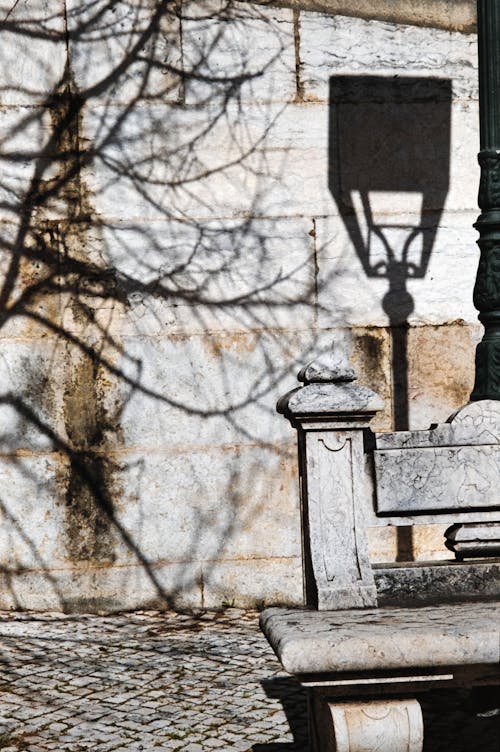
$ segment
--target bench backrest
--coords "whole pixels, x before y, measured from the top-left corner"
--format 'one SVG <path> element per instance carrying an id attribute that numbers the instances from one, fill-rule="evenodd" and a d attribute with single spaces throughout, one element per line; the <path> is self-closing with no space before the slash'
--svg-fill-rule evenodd
<path id="1" fill-rule="evenodd" d="M 286 395 L 278 402 L 278 411 L 284 414 L 298 430 L 298 439 L 306 604 L 321 609 L 372 607 L 378 603 L 447 600 L 494 596 L 500 591 L 500 563 L 493 558 L 500 556 L 500 402 L 491 400 L 470 403 L 454 414 L 448 422 L 425 431 L 407 431 L 374 434 L 368 425 L 382 404 L 377 395 L 354 382 L 352 370 L 323 361 L 306 367 L 298 376 L 304 385 Z M 368 557 L 367 527 L 408 524 L 449 522 L 445 544 L 455 553 L 457 560 L 473 558 L 471 562 L 458 562 L 372 566 Z"/>

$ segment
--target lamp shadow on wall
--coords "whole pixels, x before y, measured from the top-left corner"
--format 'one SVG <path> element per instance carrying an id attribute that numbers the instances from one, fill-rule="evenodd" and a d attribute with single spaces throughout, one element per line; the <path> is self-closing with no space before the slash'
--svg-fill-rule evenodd
<path id="1" fill-rule="evenodd" d="M 416 290 L 415 280 L 422 285 L 430 284 L 426 276 L 449 186 L 452 81 L 445 79 L 416 77 L 340 76 L 330 78 L 329 155 L 329 187 L 364 273 L 368 278 L 387 280 L 387 290 L 380 303 L 387 318 L 391 336 L 392 414 L 394 431 L 409 429 L 408 338 L 410 317 L 414 310 L 414 300 L 408 286 Z M 411 528 L 398 528 L 398 560 L 411 560 L 413 556 Z"/>

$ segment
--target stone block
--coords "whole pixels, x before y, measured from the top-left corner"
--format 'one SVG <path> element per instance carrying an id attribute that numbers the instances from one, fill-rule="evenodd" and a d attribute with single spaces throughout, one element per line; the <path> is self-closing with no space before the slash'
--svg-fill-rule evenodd
<path id="1" fill-rule="evenodd" d="M 389 78 L 379 75 L 351 75 L 347 76 L 332 76 L 330 80 L 329 129 L 329 180 L 332 192 L 339 209 L 345 213 L 365 211 L 365 225 L 369 220 L 368 207 L 374 218 L 374 225 L 385 234 L 392 226 L 402 232 L 407 224 L 402 216 L 398 224 L 393 217 L 397 214 L 422 213 L 426 227 L 432 223 L 432 213 L 439 213 L 445 208 L 449 211 L 476 211 L 479 174 L 477 154 L 479 148 L 478 105 L 476 101 L 458 101 L 452 99 L 451 80 L 405 76 Z M 374 233 L 371 241 L 380 244 L 380 238 Z M 380 215 L 393 215 L 385 221 Z"/>
<path id="2" fill-rule="evenodd" d="M 265 328 L 304 329 L 313 327 L 315 295 L 314 264 L 310 221 L 301 218 L 282 220 L 223 220 L 205 223 L 164 221 L 145 226 L 131 222 L 111 222 L 102 228 L 89 228 L 81 244 L 98 259 L 104 281 L 111 277 L 117 281 L 108 298 L 94 299 L 91 305 L 104 329 L 119 335 L 154 336 L 200 332 L 261 330 Z M 64 326 L 70 331 L 77 331 L 81 324 L 81 314 L 68 306 L 64 312 Z M 112 321 L 105 323 L 112 309 Z"/>
<path id="3" fill-rule="evenodd" d="M 397 529 L 395 526 L 390 526 L 380 527 L 367 527 L 368 551 L 370 560 L 372 564 L 394 562 L 397 560 L 398 552 Z"/>
<path id="4" fill-rule="evenodd" d="M 286 469 L 278 453 L 259 448 L 248 448 L 239 451 L 236 459 L 228 459 L 229 450 L 222 449 L 150 453 L 145 460 L 140 452 L 114 456 L 113 471 L 114 489 L 110 489 L 109 502 L 113 510 L 114 557 L 119 564 L 141 563 L 140 553 L 150 562 L 214 561 L 225 558 L 248 559 L 262 556 L 264 551 L 269 556 L 298 556 L 300 551 L 294 468 L 292 464 Z M 165 477 L 175 477 L 178 481 L 172 487 L 165 484 Z M 275 533 L 281 523 L 284 535 Z M 259 469 L 259 463 L 268 462 L 264 469 Z M 248 492 L 250 487 L 255 488 L 255 494 Z"/>
<path id="5" fill-rule="evenodd" d="M 453 101 L 451 113 L 449 184 L 449 190 L 445 206 L 445 210 L 451 213 L 461 211 L 475 215 L 479 213 L 477 206 L 477 187 L 479 183 L 480 171 L 477 156 L 480 147 L 479 140 L 479 106 L 477 100 Z M 445 211 L 443 226 L 447 227 L 452 226 L 453 220 L 448 220 Z M 474 240 L 478 237 L 475 231 Z"/>
<path id="6" fill-rule="evenodd" d="M 166 607 L 194 609 L 219 608 L 223 604 L 252 608 L 258 603 L 295 605 L 302 602 L 301 562 L 300 556 L 293 558 L 260 558 L 243 560 L 208 562 L 168 562 L 152 563 L 148 571 L 142 565 L 92 566 L 46 570 L 39 568 L 20 570 L 6 566 L 0 577 L 0 606 L 5 610 L 30 609 L 44 611 L 62 611 L 66 613 L 90 613 Z"/>
<path id="7" fill-rule="evenodd" d="M 409 449 L 405 451 L 378 451 L 374 453 L 379 499 L 377 510 L 379 514 L 426 513 L 438 514 L 440 510 L 458 513 L 462 510 L 467 511 L 474 508 L 496 510 L 500 505 L 500 500 L 495 486 L 500 455 L 499 447 L 454 447 Z M 406 462 L 411 472 L 403 472 Z"/>
<path id="8" fill-rule="evenodd" d="M 189 104 L 199 104 L 224 95 L 232 87 L 237 86 L 239 100 L 244 102 L 273 101 L 285 102 L 294 100 L 296 93 L 295 53 L 293 15 L 289 9 L 265 8 L 250 3 L 229 5 L 223 2 L 208 2 L 204 1 L 183 3 L 182 43 L 185 78 L 185 101 Z"/>
<path id="9" fill-rule="evenodd" d="M 377 438 L 374 460 L 377 514 L 417 513 L 432 512 L 436 515 L 444 511 L 467 512 L 476 509 L 498 509 L 500 505 L 498 482 L 500 427 L 500 413 L 495 402 L 491 400 L 471 403 L 457 412 L 449 422 L 438 425 L 428 431 L 401 431 L 396 433 L 380 434 Z"/>
<path id="10" fill-rule="evenodd" d="M 25 225 L 23 231 L 28 230 L 25 242 L 29 243 L 31 232 L 42 231 L 44 220 L 56 218 L 66 218 L 63 208 L 64 203 L 58 193 L 53 194 L 44 201 L 41 192 L 50 188 L 51 183 L 60 171 L 55 147 L 50 143 L 55 127 L 53 120 L 54 110 L 47 107 L 29 107 L 11 106 L 0 108 L 2 155 L 2 181 L 0 187 L 0 219 L 9 221 L 18 228 L 22 215 Z M 40 189 L 35 203 L 33 197 L 28 198 L 35 172 L 40 183 Z M 33 202 L 29 206 L 27 200 Z"/>
<path id="11" fill-rule="evenodd" d="M 431 562 L 449 560 L 450 555 L 444 544 L 444 534 L 448 524 L 428 524 L 414 524 L 409 528 L 404 528 L 407 537 L 406 541 L 410 549 L 409 554 L 412 561 L 422 562 Z M 373 564 L 394 562 L 403 560 L 401 544 L 398 540 L 398 530 L 402 529 L 391 524 L 384 527 L 372 527 L 367 529 L 370 559 Z M 408 559 L 408 554 L 403 558 Z"/>
<path id="12" fill-rule="evenodd" d="M 10 220 L 0 220 L 0 241 L 3 251 L 0 263 L 0 272 L 3 282 L 3 294 L 9 298 L 9 305 L 5 307 L 2 323 L 0 339 L 15 338 L 26 341 L 46 340 L 51 337 L 60 325 L 60 302 L 57 287 L 53 283 L 54 273 L 58 260 L 58 246 L 53 241 L 50 230 L 44 227 L 43 223 L 25 236 L 17 217 Z M 45 246 L 46 255 L 40 252 L 40 246 Z M 45 287 L 44 281 L 50 283 Z"/>
<path id="13" fill-rule="evenodd" d="M 103 613 L 141 608 L 203 608 L 199 566 L 187 563 L 152 566 L 149 573 L 141 566 L 67 568 L 50 571 L 38 570 L 12 571 L 4 570 L 0 578 L 0 604 L 3 609 L 30 609 L 42 611 L 61 611 L 65 613 Z"/>
<path id="14" fill-rule="evenodd" d="M 402 0 L 396 5 L 390 0 L 380 0 L 375 7 L 370 0 L 287 0 L 287 5 L 303 11 L 319 11 L 332 15 L 344 15 L 372 20 L 382 20 L 397 24 L 413 24 L 419 26 L 427 26 L 468 33 L 474 33 L 476 20 L 476 6 L 473 0 L 456 0 L 450 7 L 449 0 L 421 0 L 416 4 L 410 0 Z M 268 0 L 257 0 L 265 5 Z"/>
<path id="15" fill-rule="evenodd" d="M 81 94 L 92 102 L 105 106 L 117 102 L 121 103 L 125 111 L 139 99 L 156 100 L 162 102 L 178 101 L 181 95 L 182 79 L 182 59 L 180 35 L 180 19 L 173 8 L 175 4 L 159 3 L 153 0 L 137 3 L 122 2 L 111 5 L 101 2 L 89 5 L 81 0 L 68 0 L 66 14 L 69 39 L 69 56 L 73 85 Z"/>
<path id="16" fill-rule="evenodd" d="M 350 330 L 351 342 L 351 349 L 350 360 L 356 369 L 358 382 L 376 392 L 381 399 L 383 406 L 372 419 L 370 426 L 373 431 L 390 430 L 393 426 L 393 411 L 391 390 L 392 386 L 391 357 L 391 338 L 389 329 L 376 327 L 356 328 Z"/>
<path id="17" fill-rule="evenodd" d="M 146 338 L 126 337 L 122 338 L 123 356 L 115 364 L 118 375 L 113 377 L 111 384 L 104 385 L 103 408 L 110 417 L 116 413 L 116 405 L 121 406 L 118 421 L 123 442 L 129 446 L 156 447 L 160 436 L 162 445 L 200 446 L 254 444 L 271 445 L 290 435 L 286 422 L 276 419 L 275 402 L 292 381 L 300 357 L 312 355 L 318 345 L 306 331 L 301 333 L 269 330 L 262 332 L 219 333 Z"/>
<path id="18" fill-rule="evenodd" d="M 64 364 L 60 359 L 61 344 L 52 339 L 35 341 L 28 339 L 0 339 L 0 377 L 2 384 L 2 394 L 0 398 L 1 432 L 1 451 L 7 455 L 11 452 L 24 451 L 29 453 L 60 448 L 56 445 L 60 439 L 64 440 L 63 397 L 61 390 L 61 382 L 64 370 Z"/>
<path id="19" fill-rule="evenodd" d="M 470 561 L 465 565 L 453 560 L 423 562 L 416 567 L 414 563 L 383 566 L 378 566 L 374 572 L 380 606 L 407 606 L 414 608 L 431 603 L 450 603 L 490 601 L 498 600 L 500 593 L 499 585 L 500 566 L 492 551 L 482 549 L 474 562 Z M 484 542 L 484 532 L 489 529 L 482 526 L 480 534 Z M 465 531 L 466 525 L 456 525 L 455 527 Z M 469 531 L 475 538 L 478 529 Z M 498 554 L 498 535 L 496 545 Z M 476 548 L 479 540 L 474 541 Z"/>
<path id="20" fill-rule="evenodd" d="M 66 62 L 65 7 L 63 0 L 35 0 L 28 3 L 1 2 L 0 15 L 3 20 L 3 39 L 0 54 L 0 106 L 11 105 L 26 105 L 30 107 L 46 102 L 52 94 L 63 82 Z"/>
<path id="21" fill-rule="evenodd" d="M 271 103 L 239 103 L 231 98 L 220 105 L 213 101 L 202 108 L 160 106 L 156 103 L 140 102 L 128 110 L 125 118 L 120 107 L 88 108 L 83 113 L 83 139 L 95 153 L 83 172 L 93 208 L 106 220 L 119 219 L 137 224 L 145 221 L 199 219 L 298 216 L 313 216 L 337 211 L 327 185 L 327 110 L 321 106 L 278 105 Z"/>
<path id="22" fill-rule="evenodd" d="M 477 97 L 477 57 L 475 36 L 448 32 L 444 30 L 395 25 L 388 23 L 312 13 L 300 13 L 300 45 L 301 77 L 305 98 L 328 100 L 328 79 L 334 74 L 370 74 L 374 71 L 381 75 L 414 75 L 434 77 L 439 69 L 439 77 L 453 79 L 455 96 L 462 98 Z"/>
<path id="23" fill-rule="evenodd" d="M 180 597 L 179 603 L 203 604 L 189 600 L 194 588 L 199 594 L 203 578 L 212 584 L 211 605 L 220 605 L 221 591 L 247 605 L 255 602 L 259 592 L 276 604 L 290 591 L 292 603 L 301 586 L 300 563 L 300 530 L 293 464 L 269 448 L 250 447 L 244 450 L 213 450 L 112 454 L 101 461 L 106 465 L 97 473 L 99 456 L 86 466 L 96 474 L 89 485 L 81 475 L 77 489 L 74 484 L 75 472 L 73 461 L 60 455 L 29 455 L 5 457 L 0 466 L 4 489 L 1 499 L 4 583 L 0 587 L 0 604 L 8 609 L 13 602 L 35 608 L 91 609 L 138 608 Z M 281 572 L 287 573 L 291 588 L 284 584 Z"/>
<path id="24" fill-rule="evenodd" d="M 223 603 L 244 607 L 251 607 L 276 604 L 302 605 L 303 601 L 302 584 L 302 568 L 300 555 L 293 557 L 271 557 L 266 554 L 261 558 L 230 560 L 221 560 L 203 563 L 204 603 L 207 608 L 216 607 Z"/>
<path id="25" fill-rule="evenodd" d="M 320 696 L 313 695 L 310 704 L 310 724 L 314 745 L 314 752 L 329 752 L 334 749 L 338 752 L 364 752 L 368 750 L 384 749 L 391 752 L 422 752 L 424 735 L 422 712 L 419 703 L 415 700 L 374 700 L 362 702 L 331 702 Z"/>
<path id="26" fill-rule="evenodd" d="M 67 462 L 63 456 L 58 454 L 12 453 L 1 456 L 0 473 L 2 490 L 0 501 L 0 514 L 2 521 L 0 533 L 2 556 L 1 564 L 4 581 L 1 588 L 4 596 L 8 598 L 8 589 L 12 586 L 12 597 L 16 596 L 15 576 L 24 572 L 36 572 L 39 582 L 44 582 L 44 589 L 51 597 L 57 589 L 52 581 L 58 576 L 54 572 L 62 562 L 59 532 L 64 529 L 64 492 L 58 481 L 67 473 Z M 28 607 L 29 601 L 20 600 L 20 606 Z M 2 607 L 11 608 L 4 600 Z M 38 608 L 35 603 L 29 608 Z M 9 572 L 12 580 L 9 584 Z"/>
<path id="27" fill-rule="evenodd" d="M 460 321 L 448 325 L 416 327 L 410 328 L 408 334 L 408 367 L 409 411 L 410 426 L 415 429 L 426 429 L 433 423 L 445 421 L 457 409 L 468 402 L 473 387 L 474 375 L 474 357 L 475 347 L 480 339 L 482 327 L 478 324 L 466 326 Z"/>
<path id="28" fill-rule="evenodd" d="M 377 264 L 387 263 L 379 249 L 368 267 L 366 263 L 367 248 L 359 242 L 356 246 L 351 235 L 352 225 L 338 217 L 316 219 L 316 239 L 318 266 L 318 323 L 322 326 L 347 324 L 353 326 L 387 326 L 390 317 L 397 324 L 407 321 L 414 326 L 424 324 L 438 325 L 457 320 L 476 322 L 477 313 L 472 304 L 472 292 L 477 264 L 478 254 L 470 215 L 446 215 L 442 220 L 446 225 L 437 227 L 428 263 L 421 278 L 408 277 L 406 283 L 399 277 L 392 297 L 388 297 L 389 283 L 387 270 Z M 449 283 L 449 268 L 454 268 L 454 308 L 450 306 Z M 414 215 L 412 226 L 418 226 L 419 222 Z M 405 217 L 406 222 L 410 223 L 413 217 Z M 404 293 L 405 288 L 411 297 Z"/>
<path id="29" fill-rule="evenodd" d="M 149 562 L 214 562 L 218 560 L 249 560 L 255 558 L 300 557 L 300 528 L 296 487 L 297 479 L 294 464 L 276 448 L 255 447 L 183 449 L 179 447 L 176 451 L 137 452 L 114 456 L 116 485 L 123 489 L 112 498 L 117 520 Z M 133 550 L 121 544 L 117 551 L 121 563 L 131 563 L 136 557 Z"/>

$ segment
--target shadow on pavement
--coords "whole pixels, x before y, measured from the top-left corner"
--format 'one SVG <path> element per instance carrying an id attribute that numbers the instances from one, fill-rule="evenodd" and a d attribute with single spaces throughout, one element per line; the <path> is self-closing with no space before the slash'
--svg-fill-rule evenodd
<path id="1" fill-rule="evenodd" d="M 306 692 L 294 677 L 280 677 L 261 682 L 267 696 L 271 699 L 279 699 L 282 705 L 293 737 L 293 742 L 277 742 L 256 744 L 252 748 L 252 752 L 307 752 L 308 748 L 307 701 Z"/>

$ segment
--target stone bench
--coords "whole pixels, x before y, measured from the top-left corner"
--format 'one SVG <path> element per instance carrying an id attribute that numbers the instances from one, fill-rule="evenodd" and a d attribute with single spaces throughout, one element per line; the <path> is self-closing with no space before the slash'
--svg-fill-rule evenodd
<path id="1" fill-rule="evenodd" d="M 359 610 L 322 611 L 269 608 L 261 615 L 261 626 L 284 668 L 290 673 L 302 677 L 318 674 L 335 674 L 338 682 L 342 682 L 341 675 L 360 676 L 369 672 L 392 671 L 397 675 L 416 670 L 431 672 L 424 674 L 431 679 L 436 668 L 447 673 L 447 678 L 465 668 L 474 668 L 478 675 L 492 676 L 492 672 L 484 668 L 488 666 L 496 668 L 500 660 L 500 604 L 494 603 L 462 603 L 458 605 L 439 605 L 415 608 L 386 608 Z"/>
<path id="2" fill-rule="evenodd" d="M 298 377 L 304 384 L 279 401 L 278 408 L 298 431 L 305 609 L 268 608 L 261 616 L 261 627 L 285 669 L 299 679 L 308 692 L 312 749 L 316 752 L 421 752 L 423 745 L 423 720 L 417 696 L 431 689 L 500 684 L 500 608 L 497 601 L 500 590 L 500 407 L 499 401 L 486 400 L 466 405 L 446 423 L 424 431 L 375 434 L 368 424 L 382 404 L 370 389 L 357 385 L 351 369 L 329 357 L 302 370 Z M 444 543 L 455 555 L 455 561 L 372 565 L 368 556 L 367 527 L 449 522 Z"/>

